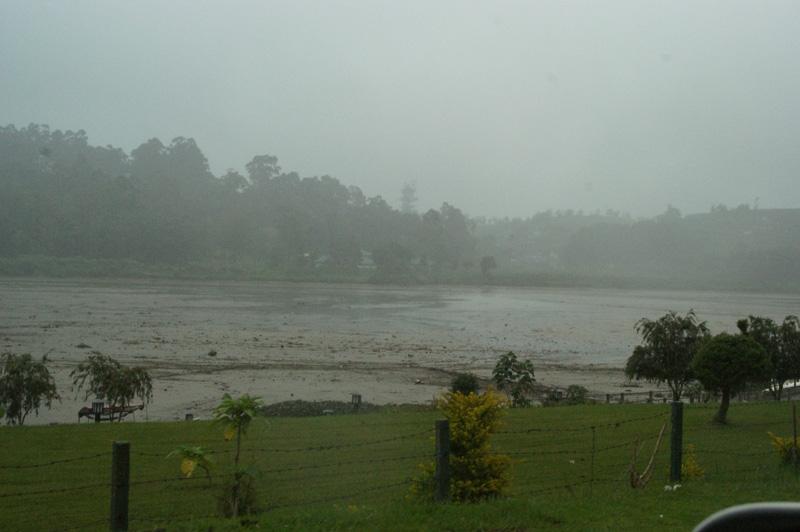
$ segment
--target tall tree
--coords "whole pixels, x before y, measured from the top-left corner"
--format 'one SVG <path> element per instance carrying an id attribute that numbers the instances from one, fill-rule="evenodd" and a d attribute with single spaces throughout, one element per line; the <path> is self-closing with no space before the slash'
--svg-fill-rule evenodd
<path id="1" fill-rule="evenodd" d="M 782 323 L 779 327 L 780 341 L 780 357 L 791 370 L 786 373 L 788 375 L 787 380 L 791 380 L 796 381 L 800 380 L 800 318 L 794 315 L 790 315 L 785 317 Z"/>
<path id="2" fill-rule="evenodd" d="M 282 167 L 278 166 L 278 159 L 276 156 L 264 155 L 260 155 L 254 157 L 250 162 L 246 164 L 246 169 L 251 183 L 256 186 L 264 185 L 279 175 Z"/>
<path id="3" fill-rule="evenodd" d="M 673 311 L 654 321 L 644 317 L 636 323 L 635 327 L 638 333 L 642 335 L 643 344 L 635 347 L 632 356 L 627 360 L 625 372 L 629 379 L 644 379 L 650 382 L 667 383 L 672 393 L 673 402 L 680 400 L 684 386 L 693 379 L 691 363 L 701 345 L 710 337 L 706 322 L 698 322 L 694 311 L 690 310 L 684 317 Z"/>
<path id="4" fill-rule="evenodd" d="M 741 334 L 733 335 L 722 333 L 715 336 L 703 344 L 691 364 L 694 375 L 707 391 L 717 392 L 721 394 L 720 407 L 714 419 L 715 423 L 725 424 L 731 396 L 749 383 L 761 382 L 768 377 L 770 362 L 768 353 L 751 337 Z"/>
<path id="5" fill-rule="evenodd" d="M 798 327 L 798 317 L 788 315 L 779 327 L 771 318 L 759 317 L 750 315 L 747 319 L 738 320 L 737 325 L 741 333 L 752 338 L 762 346 L 769 356 L 771 363 L 769 378 L 771 391 L 776 401 L 780 401 L 785 383 L 790 380 L 800 379 L 800 354 L 795 346 L 796 342 L 794 334 Z"/>
<path id="6" fill-rule="evenodd" d="M 416 205 L 418 200 L 416 186 L 416 182 L 406 182 L 401 190 L 401 212 L 405 214 L 411 214 L 416 213 Z"/>

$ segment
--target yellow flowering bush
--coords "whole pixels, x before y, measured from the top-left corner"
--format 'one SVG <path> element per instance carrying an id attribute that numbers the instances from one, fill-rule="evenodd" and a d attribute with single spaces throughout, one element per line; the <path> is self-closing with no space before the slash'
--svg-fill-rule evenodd
<path id="1" fill-rule="evenodd" d="M 681 476 L 683 480 L 691 480 L 700 478 L 704 475 L 705 471 L 698 463 L 696 459 L 696 452 L 692 444 L 688 444 L 684 449 L 683 460 L 681 467 Z"/>
<path id="2" fill-rule="evenodd" d="M 791 464 L 793 460 L 793 449 L 796 449 L 793 438 L 783 438 L 775 436 L 772 432 L 768 432 L 769 435 L 772 441 L 772 446 L 775 448 L 784 464 Z M 800 452 L 794 452 L 798 457 L 800 457 Z"/>
<path id="3" fill-rule="evenodd" d="M 491 453 L 490 438 L 503 424 L 501 421 L 509 402 L 501 395 L 494 392 L 490 386 L 485 393 L 479 395 L 473 392 L 466 395 L 460 392 L 442 393 L 439 401 L 438 408 L 450 422 L 450 451 L 451 497 L 454 502 L 476 502 L 490 497 L 502 495 L 511 483 L 507 472 L 511 465 L 511 460 L 508 456 Z M 435 468 L 433 464 L 421 464 L 422 472 L 420 476 L 414 479 L 411 489 L 411 495 L 420 498 L 433 498 Z"/>

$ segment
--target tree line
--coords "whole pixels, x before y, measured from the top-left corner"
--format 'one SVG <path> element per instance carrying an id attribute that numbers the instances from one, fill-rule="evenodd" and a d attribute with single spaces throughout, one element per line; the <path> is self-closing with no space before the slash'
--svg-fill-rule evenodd
<path id="1" fill-rule="evenodd" d="M 358 186 L 348 186 L 331 176 L 302 177 L 296 172 L 283 170 L 275 155 L 257 155 L 244 165 L 245 175 L 232 169 L 217 177 L 210 170 L 208 161 L 193 139 L 179 136 L 166 145 L 154 137 L 127 154 L 120 148 L 90 145 L 86 132 L 51 130 L 47 126 L 32 124 L 26 127 L 0 126 L 0 262 L 27 257 L 83 258 L 93 260 L 132 261 L 148 265 L 208 264 L 219 275 L 248 268 L 297 272 L 339 272 L 361 281 L 365 267 L 374 282 L 486 282 L 521 285 L 556 281 L 560 284 L 585 283 L 587 279 L 625 279 L 651 286 L 710 288 L 800 290 L 800 209 L 778 211 L 714 206 L 709 213 L 683 217 L 674 206 L 653 219 L 634 220 L 618 212 L 545 211 L 524 219 L 469 217 L 450 202 L 424 212 L 416 211 L 416 186 L 412 180 L 399 191 L 399 210 L 381 196 L 367 197 Z M 11 273 L 31 273 L 22 266 Z"/>
<path id="2" fill-rule="evenodd" d="M 21 129 L 10 126 L 0 128 L 0 258 L 33 255 L 137 260 L 145 263 L 176 264 L 190 261 L 257 262 L 277 269 L 321 265 L 344 269 L 355 268 L 364 262 L 364 250 L 372 254 L 374 263 L 390 267 L 417 257 L 421 263 L 437 268 L 459 268 L 470 259 L 475 243 L 469 220 L 459 209 L 446 203 L 421 215 L 395 210 L 380 196 L 367 198 L 357 186 L 346 186 L 331 176 L 301 178 L 296 172 L 283 172 L 276 156 L 258 155 L 246 164 L 247 177 L 231 169 L 218 179 L 210 172 L 208 162 L 193 139 L 178 137 L 166 145 L 153 138 L 126 155 L 120 148 L 90 146 L 85 131 L 51 131 L 46 126 L 32 125 Z"/>

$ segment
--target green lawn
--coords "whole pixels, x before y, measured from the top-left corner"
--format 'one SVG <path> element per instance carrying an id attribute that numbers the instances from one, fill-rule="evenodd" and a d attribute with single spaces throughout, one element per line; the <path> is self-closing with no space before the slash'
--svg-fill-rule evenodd
<path id="1" fill-rule="evenodd" d="M 455 531 L 640 530 L 688 531 L 713 511 L 744 502 L 798 499 L 800 485 L 793 468 L 781 465 L 766 432 L 789 437 L 792 433 L 792 404 L 733 404 L 727 427 L 710 424 L 716 405 L 685 405 L 683 443 L 695 446 L 697 463 L 706 471 L 701 478 L 682 482 L 680 489 L 668 491 L 670 405 L 629 404 L 509 410 L 504 429 L 493 439 L 493 449 L 513 457 L 512 492 L 508 497 L 473 506 L 422 504 L 406 500 L 409 484 L 420 463 L 432 461 L 435 412 L 387 409 L 381 413 L 309 418 L 278 418 L 253 425 L 245 443 L 244 461 L 262 472 L 258 500 L 261 512 L 248 518 L 265 530 L 451 530 Z M 0 427 L 0 530 L 108 530 L 112 441 L 131 441 L 130 530 L 152 530 L 158 526 L 168 530 L 233 530 L 239 526 L 216 517 L 215 495 L 229 479 L 235 443 L 223 441 L 218 428 L 205 421 L 169 423 L 138 423 Z M 185 480 L 179 472 L 179 460 L 164 457 L 180 444 L 202 445 L 213 452 L 216 467 L 211 490 L 202 471 Z M 651 483 L 644 489 L 631 489 L 628 472 L 635 438 L 646 441 L 635 469 L 644 470 L 663 422 L 668 424 Z"/>

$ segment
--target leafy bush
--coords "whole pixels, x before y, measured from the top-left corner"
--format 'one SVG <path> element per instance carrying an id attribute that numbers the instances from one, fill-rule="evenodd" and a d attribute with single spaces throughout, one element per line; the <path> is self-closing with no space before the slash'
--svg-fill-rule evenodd
<path id="1" fill-rule="evenodd" d="M 472 503 L 504 494 L 510 483 L 508 472 L 512 462 L 508 456 L 490 453 L 489 439 L 502 425 L 501 418 L 505 413 L 508 401 L 490 388 L 483 394 L 443 393 L 438 406 L 450 423 L 450 481 L 451 501 L 461 503 Z M 434 481 L 435 467 L 433 463 L 420 465 L 423 473 L 412 482 L 411 497 L 433 500 L 435 487 Z"/>
<path id="2" fill-rule="evenodd" d="M 466 396 L 472 393 L 478 394 L 480 389 L 480 388 L 477 376 L 471 373 L 458 373 L 451 383 L 450 393 L 454 393 L 459 392 Z"/>
<path id="3" fill-rule="evenodd" d="M 583 404 L 587 403 L 587 395 L 588 391 L 585 387 L 578 385 L 571 385 L 567 388 L 566 397 L 566 405 L 574 405 Z"/>
<path id="4" fill-rule="evenodd" d="M 513 351 L 509 352 L 501 356 L 493 370 L 492 379 L 499 389 L 509 394 L 512 399 L 512 407 L 525 407 L 531 405 L 531 401 L 525 395 L 533 390 L 533 384 L 535 381 L 533 363 L 529 360 L 519 361 Z"/>

